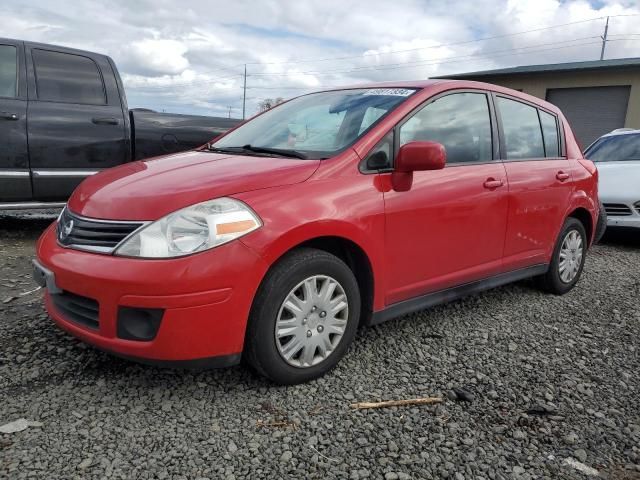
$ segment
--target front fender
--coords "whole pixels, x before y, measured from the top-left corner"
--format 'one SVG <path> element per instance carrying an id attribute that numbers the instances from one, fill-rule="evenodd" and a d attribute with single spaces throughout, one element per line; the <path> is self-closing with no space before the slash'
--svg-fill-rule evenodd
<path id="1" fill-rule="evenodd" d="M 263 221 L 263 227 L 242 238 L 242 242 L 262 257 L 270 267 L 287 252 L 308 241 L 323 237 L 335 237 L 347 240 L 358 246 L 368 258 L 375 279 L 384 278 L 384 202 L 382 194 L 376 187 L 375 175 L 362 175 L 358 177 L 335 178 L 330 180 L 310 181 L 297 185 L 248 192 L 235 196 L 253 208 Z M 374 308 L 383 308 L 384 296 L 380 282 L 374 282 Z"/>

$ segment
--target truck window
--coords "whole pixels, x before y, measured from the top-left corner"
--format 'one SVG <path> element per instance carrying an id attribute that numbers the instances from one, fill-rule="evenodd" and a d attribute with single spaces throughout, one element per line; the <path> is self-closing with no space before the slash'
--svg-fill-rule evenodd
<path id="1" fill-rule="evenodd" d="M 17 50 L 15 46 L 7 45 L 0 45 L 0 97 L 4 97 L 15 98 L 17 95 Z"/>
<path id="2" fill-rule="evenodd" d="M 36 77 L 36 83 L 38 99 L 48 101 L 84 104 L 106 104 L 106 97 L 102 79 L 97 66 L 94 61 L 87 57 L 77 55 L 38 49 L 33 49 L 32 54 Z"/>

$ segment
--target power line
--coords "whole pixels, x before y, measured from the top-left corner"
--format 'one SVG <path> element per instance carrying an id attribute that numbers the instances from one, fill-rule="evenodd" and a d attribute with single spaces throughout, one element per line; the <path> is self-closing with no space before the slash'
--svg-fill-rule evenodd
<path id="1" fill-rule="evenodd" d="M 406 68 L 410 66 L 419 66 L 446 63 L 450 60 L 461 58 L 467 59 L 476 56 L 477 53 L 463 55 L 450 57 L 444 57 L 441 59 L 426 59 L 408 62 L 401 62 L 389 64 L 381 64 L 369 66 L 363 66 L 345 70 L 314 70 L 308 71 L 256 73 L 253 73 L 249 76 L 256 77 L 288 76 L 293 74 L 300 75 L 324 75 L 340 73 L 355 73 L 360 71 L 377 70 L 391 70 L 395 68 Z M 601 38 L 598 36 L 591 36 L 567 40 L 560 42 L 550 42 L 546 43 L 485 52 L 480 52 L 485 55 L 507 52 L 512 52 L 518 50 L 532 49 L 547 46 L 553 46 L 553 48 L 545 49 L 545 51 L 566 48 L 583 45 L 583 43 L 571 45 L 557 45 L 560 43 L 571 43 L 590 39 Z M 528 52 L 518 52 L 521 53 L 530 53 Z M 594 43 L 600 43 L 599 41 Z"/>
<path id="2" fill-rule="evenodd" d="M 421 50 L 463 45 L 473 43 L 490 40 L 515 36 L 547 30 L 567 26 L 585 23 L 601 20 L 608 17 L 601 16 L 594 18 L 537 28 L 529 30 L 480 38 L 471 40 L 434 45 L 409 49 L 380 52 L 364 53 L 360 55 L 322 58 L 276 62 L 249 62 L 248 65 L 279 65 L 288 64 L 309 63 L 360 58 L 367 56 L 374 56 L 409 52 Z M 624 15 L 611 15 L 612 18 L 627 16 L 640 16 L 640 14 L 628 14 Z"/>

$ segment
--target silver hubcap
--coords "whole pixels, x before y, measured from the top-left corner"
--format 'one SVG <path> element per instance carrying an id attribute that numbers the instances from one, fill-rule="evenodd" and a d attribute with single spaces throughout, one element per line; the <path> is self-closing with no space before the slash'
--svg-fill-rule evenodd
<path id="1" fill-rule="evenodd" d="M 282 358 L 290 365 L 301 368 L 306 368 L 323 362 L 335 349 L 343 337 L 348 322 L 348 299 L 342 286 L 333 278 L 322 275 L 317 275 L 306 279 L 293 288 L 284 301 L 279 311 L 275 328 L 275 339 L 278 350 Z"/>
<path id="2" fill-rule="evenodd" d="M 581 266 L 583 257 L 583 243 L 582 238 L 577 230 L 570 230 L 564 238 L 560 251 L 559 274 L 561 280 L 565 283 L 569 283 L 574 280 Z"/>

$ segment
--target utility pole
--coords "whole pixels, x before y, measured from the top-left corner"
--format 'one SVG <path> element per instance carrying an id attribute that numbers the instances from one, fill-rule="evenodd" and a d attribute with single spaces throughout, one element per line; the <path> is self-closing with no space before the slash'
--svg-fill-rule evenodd
<path id="1" fill-rule="evenodd" d="M 246 107 L 246 93 L 247 73 L 247 66 L 248 65 L 244 64 L 244 72 L 243 93 L 243 102 L 242 117 L 243 121 L 245 119 Z"/>
<path id="2" fill-rule="evenodd" d="M 232 106 L 228 106 L 228 118 L 231 118 L 231 112 Z"/>
<path id="3" fill-rule="evenodd" d="M 601 49 L 600 60 L 604 60 L 605 49 L 607 40 L 609 21 L 610 16 L 607 16 L 606 21 L 604 32 L 604 36 L 601 36 L 602 40 L 602 47 Z"/>

